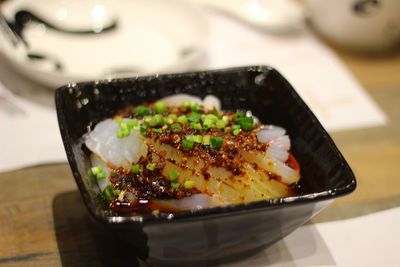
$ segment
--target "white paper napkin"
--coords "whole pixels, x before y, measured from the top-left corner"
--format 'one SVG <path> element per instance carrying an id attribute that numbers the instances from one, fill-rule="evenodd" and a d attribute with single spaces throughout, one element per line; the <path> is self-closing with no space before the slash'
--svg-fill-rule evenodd
<path id="1" fill-rule="evenodd" d="M 287 237 L 256 255 L 244 260 L 230 264 L 222 265 L 225 267 L 237 267 L 241 266 L 264 267 L 293 267 L 333 265 L 343 267 L 375 267 L 379 266 L 392 267 L 400 266 L 399 248 L 400 246 L 400 207 L 391 209 L 367 215 L 345 220 L 323 223 L 306 225 L 298 229 Z"/>
<path id="2" fill-rule="evenodd" d="M 386 117 L 333 52 L 306 30 L 293 36 L 288 36 L 265 34 L 244 24 L 220 14 L 213 14 L 210 18 L 212 26 L 207 50 L 209 59 L 208 68 L 217 68 L 241 65 L 261 64 L 273 66 L 284 75 L 314 112 L 324 126 L 330 131 L 337 131 L 362 127 L 382 125 L 386 123 Z"/>

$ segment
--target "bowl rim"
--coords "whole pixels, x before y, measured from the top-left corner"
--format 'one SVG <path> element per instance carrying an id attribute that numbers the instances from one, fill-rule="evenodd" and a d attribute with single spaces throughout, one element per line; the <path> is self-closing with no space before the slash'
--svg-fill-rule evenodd
<path id="1" fill-rule="evenodd" d="M 55 90 L 55 99 L 57 115 L 61 134 L 70 167 L 85 205 L 94 219 L 102 223 L 113 224 L 128 224 L 132 223 L 149 224 L 165 223 L 170 221 L 195 220 L 202 218 L 204 219 L 216 217 L 229 216 L 242 213 L 255 212 L 262 210 L 279 208 L 283 206 L 290 206 L 301 205 L 329 200 L 349 194 L 355 190 L 357 186 L 356 179 L 352 170 L 330 136 L 308 106 L 292 86 L 275 68 L 265 65 L 250 65 L 248 66 L 242 66 L 208 70 L 192 71 L 179 73 L 161 74 L 122 78 L 118 78 L 72 83 L 60 87 Z M 99 214 L 88 205 L 90 194 L 83 183 L 83 179 L 78 171 L 74 157 L 72 145 L 69 141 L 70 135 L 64 124 L 64 114 L 61 105 L 62 92 L 78 86 L 102 84 L 114 84 L 125 82 L 148 80 L 154 78 L 173 78 L 191 75 L 205 75 L 240 71 L 246 71 L 271 72 L 278 76 L 289 90 L 291 96 L 305 108 L 305 112 L 312 118 L 315 123 L 314 125 L 322 135 L 332 151 L 339 159 L 349 180 L 347 184 L 336 188 L 308 194 L 271 199 L 266 199 L 249 203 L 237 204 L 201 209 L 181 211 L 177 213 L 165 213 L 128 216 L 118 216 Z"/>

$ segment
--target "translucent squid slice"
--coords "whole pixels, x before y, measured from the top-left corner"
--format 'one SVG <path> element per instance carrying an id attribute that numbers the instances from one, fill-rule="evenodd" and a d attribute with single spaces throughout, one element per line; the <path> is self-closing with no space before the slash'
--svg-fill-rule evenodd
<path id="1" fill-rule="evenodd" d="M 138 131 L 132 130 L 130 135 L 128 137 L 120 138 L 116 137 L 120 126 L 114 119 L 106 119 L 95 126 L 94 130 L 85 135 L 85 144 L 91 151 L 103 159 L 108 164 L 110 164 L 115 167 L 120 167 L 129 168 L 131 164 L 137 162 L 143 155 L 143 157 L 147 155 L 147 146 L 144 141 L 146 140 Z"/>

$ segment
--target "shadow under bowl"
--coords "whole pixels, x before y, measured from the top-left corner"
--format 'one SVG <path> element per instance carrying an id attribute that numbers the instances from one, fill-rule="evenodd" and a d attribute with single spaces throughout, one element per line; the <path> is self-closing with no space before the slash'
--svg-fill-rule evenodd
<path id="1" fill-rule="evenodd" d="M 67 85 L 56 90 L 55 96 L 59 125 L 69 163 L 84 202 L 93 218 L 131 244 L 136 255 L 154 266 L 204 266 L 238 259 L 261 249 L 284 237 L 306 222 L 335 198 L 352 192 L 356 187 L 356 180 L 349 166 L 327 133 L 311 111 L 288 82 L 276 70 L 266 66 L 250 66 L 222 70 L 208 71 L 95 81 Z M 232 110 L 241 109 L 250 110 L 264 124 L 274 124 L 285 128 L 291 139 L 291 150 L 300 165 L 302 177 L 296 188 L 297 194 L 293 196 L 244 204 L 182 212 L 173 214 L 165 213 L 125 217 L 116 215 L 106 207 L 98 195 L 99 189 L 96 182 L 87 175 L 90 164 L 88 152 L 82 144 L 82 135 L 100 121 L 113 115 L 120 109 L 129 105 L 135 105 L 179 93 L 184 93 L 201 97 L 211 94 L 219 98 L 223 110 Z"/>

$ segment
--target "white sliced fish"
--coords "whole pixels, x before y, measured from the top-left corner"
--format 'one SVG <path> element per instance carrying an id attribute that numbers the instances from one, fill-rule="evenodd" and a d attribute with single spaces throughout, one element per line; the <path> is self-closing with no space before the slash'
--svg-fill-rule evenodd
<path id="1" fill-rule="evenodd" d="M 121 167 L 128 168 L 142 157 L 147 156 L 147 146 L 145 143 L 145 139 L 138 131 L 132 130 L 130 136 L 123 138 L 118 138 L 117 133 L 120 126 L 114 119 L 107 119 L 97 124 L 93 131 L 89 132 L 85 137 L 85 145 L 94 153 L 103 159 L 106 163 L 116 167 Z"/>

